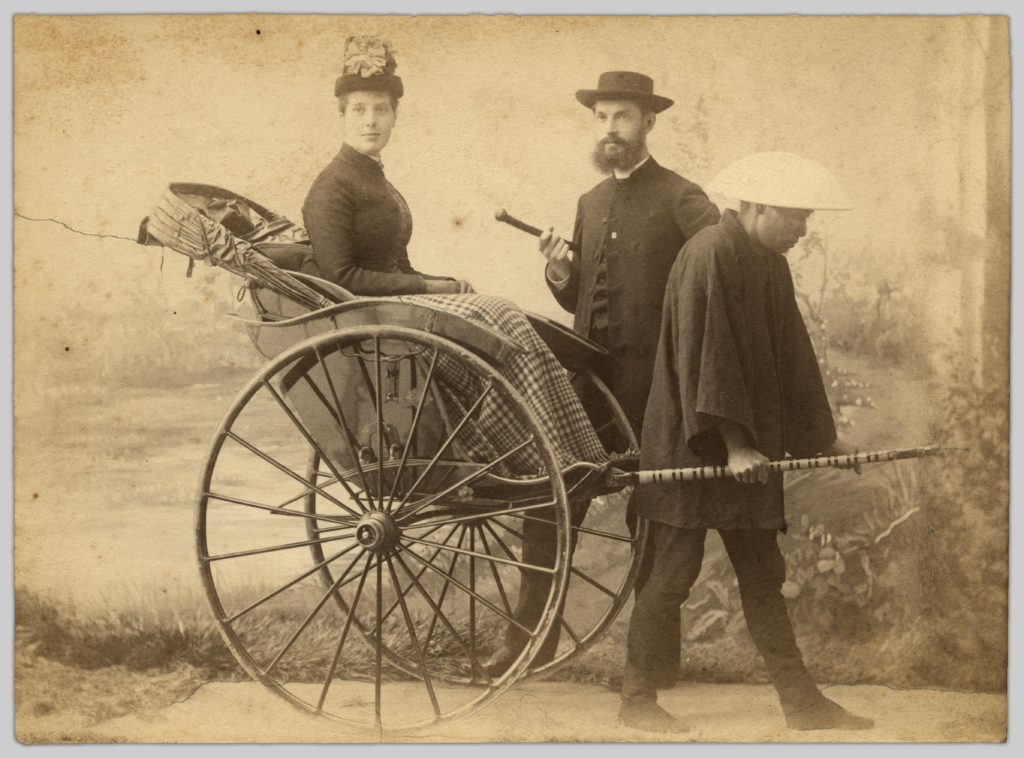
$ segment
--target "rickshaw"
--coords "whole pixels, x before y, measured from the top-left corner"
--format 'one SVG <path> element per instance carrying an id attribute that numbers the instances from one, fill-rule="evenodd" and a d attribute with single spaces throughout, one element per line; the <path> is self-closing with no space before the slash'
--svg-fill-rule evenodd
<path id="1" fill-rule="evenodd" d="M 407 297 L 360 298 L 329 282 L 278 267 L 264 252 L 276 245 L 309 241 L 302 228 L 243 196 L 212 185 L 172 184 L 140 229 L 139 242 L 162 245 L 241 275 L 255 316 L 245 324 L 265 363 L 233 400 L 206 454 L 198 487 L 195 534 L 201 580 L 218 629 L 244 671 L 301 710 L 357 728 L 397 735 L 473 713 L 516 683 L 548 675 L 593 644 L 614 620 L 632 590 L 645 525 L 625 523 L 630 484 L 619 475 L 637 462 L 637 439 L 599 373 L 607 351 L 553 321 L 530 314 L 531 322 L 571 377 L 592 423 L 611 456 L 606 464 L 560 465 L 552 442 L 528 403 L 499 371 L 521 345 L 503 333 Z M 516 611 L 521 572 L 533 572 L 549 585 L 546 602 L 534 621 Z M 517 659 L 500 672 L 488 671 L 487 658 L 511 633 L 522 647 Z M 502 419 L 502 434 L 494 435 L 494 418 Z"/>
<path id="2" fill-rule="evenodd" d="M 570 376 L 590 422 L 610 456 L 605 462 L 563 464 L 545 426 L 500 370 L 523 346 L 506 334 L 414 297 L 357 297 L 336 285 L 287 268 L 287 251 L 309 244 L 303 228 L 241 195 L 208 184 L 172 184 L 140 228 L 138 242 L 165 246 L 198 260 L 241 275 L 254 317 L 244 321 L 254 345 L 266 361 L 233 400 L 206 453 L 196 495 L 195 538 L 200 577 L 219 633 L 245 672 L 299 709 L 380 739 L 405 735 L 479 711 L 513 685 L 549 675 L 591 647 L 614 621 L 634 587 L 646 526 L 626 517 L 633 486 L 729 475 L 724 465 L 639 472 L 637 441 L 624 414 L 601 377 L 608 352 L 553 321 L 530 314 L 531 324 Z M 770 470 L 783 471 L 894 460 L 946 452 L 927 447 L 770 462 Z M 547 591 L 543 607 L 525 607 L 521 594 L 525 574 Z M 519 656 L 495 670 L 487 659 L 508 638 Z"/>

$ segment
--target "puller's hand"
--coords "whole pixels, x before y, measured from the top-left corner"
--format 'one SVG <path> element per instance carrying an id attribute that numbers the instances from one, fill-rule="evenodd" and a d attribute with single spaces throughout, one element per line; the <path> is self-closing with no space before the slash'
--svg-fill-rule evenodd
<path id="1" fill-rule="evenodd" d="M 833 444 L 823 454 L 826 456 L 839 456 L 854 455 L 859 451 L 857 447 L 848 441 L 842 438 L 837 438 Z M 836 464 L 836 468 L 852 470 L 859 475 L 862 473 L 860 464 L 856 463 L 848 464 L 844 463 Z"/>
<path id="2" fill-rule="evenodd" d="M 767 482 L 769 471 L 767 466 L 769 459 L 755 449 L 745 446 L 729 451 L 727 465 L 730 472 L 737 481 L 748 484 L 759 483 L 763 484 Z"/>

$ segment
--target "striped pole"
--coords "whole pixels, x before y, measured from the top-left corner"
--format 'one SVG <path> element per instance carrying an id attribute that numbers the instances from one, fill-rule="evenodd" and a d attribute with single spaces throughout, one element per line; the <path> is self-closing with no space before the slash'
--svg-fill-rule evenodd
<path id="1" fill-rule="evenodd" d="M 851 467 L 865 463 L 872 463 L 947 454 L 960 451 L 954 448 L 943 448 L 935 446 L 866 452 L 835 456 L 820 456 L 811 458 L 789 459 L 768 462 L 768 469 L 772 472 L 782 472 L 829 467 Z M 732 478 L 727 466 L 705 466 L 701 467 L 639 471 L 632 475 L 634 484 L 651 484 Z"/>

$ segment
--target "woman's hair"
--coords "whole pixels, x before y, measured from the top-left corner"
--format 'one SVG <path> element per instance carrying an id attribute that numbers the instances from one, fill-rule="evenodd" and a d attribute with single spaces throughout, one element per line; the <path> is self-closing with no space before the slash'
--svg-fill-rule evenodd
<path id="1" fill-rule="evenodd" d="M 338 96 L 338 109 L 340 113 L 344 114 L 348 103 L 348 98 L 354 92 L 347 92 Z M 388 92 L 389 98 L 393 111 L 397 111 L 399 100 L 393 93 Z"/>

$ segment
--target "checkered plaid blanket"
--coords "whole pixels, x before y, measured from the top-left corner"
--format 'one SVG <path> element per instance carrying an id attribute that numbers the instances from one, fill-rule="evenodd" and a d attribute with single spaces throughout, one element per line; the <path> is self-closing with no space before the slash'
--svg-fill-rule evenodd
<path id="1" fill-rule="evenodd" d="M 567 466 L 579 461 L 604 463 L 608 457 L 565 371 L 523 314 L 513 303 L 497 297 L 473 294 L 469 295 L 427 295 L 401 296 L 395 299 L 433 306 L 500 331 L 526 348 L 501 367 L 501 373 L 526 400 L 556 449 L 560 465 Z M 517 415 L 499 395 L 492 393 L 484 401 L 473 422 L 466 425 L 455 440 L 459 452 L 470 460 L 490 461 L 528 439 L 528 433 Z M 459 361 L 441 356 L 435 370 L 452 422 L 457 424 L 483 390 L 481 379 Z M 531 476 L 545 473 L 542 462 L 532 445 L 509 457 L 505 475 Z"/>

